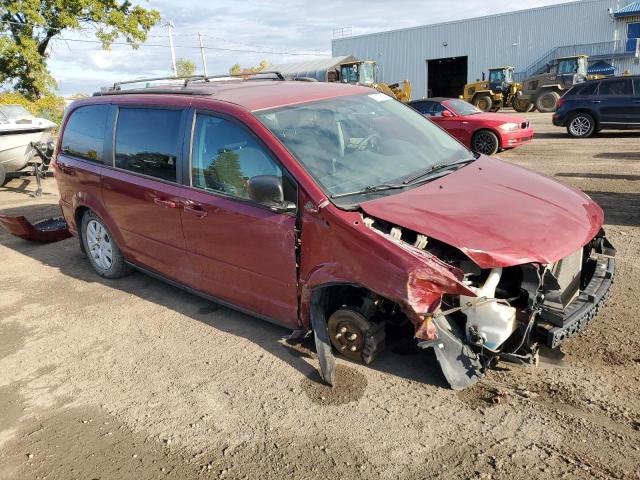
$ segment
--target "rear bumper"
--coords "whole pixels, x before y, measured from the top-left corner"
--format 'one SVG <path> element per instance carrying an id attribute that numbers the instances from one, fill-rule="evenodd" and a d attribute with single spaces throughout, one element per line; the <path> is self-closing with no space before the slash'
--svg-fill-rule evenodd
<path id="1" fill-rule="evenodd" d="M 566 126 L 563 116 L 557 113 L 554 113 L 552 117 L 552 121 L 554 126 L 562 127 Z"/>
<path id="2" fill-rule="evenodd" d="M 596 267 L 592 277 L 587 286 L 573 302 L 567 306 L 560 316 L 560 322 L 556 321 L 552 323 L 541 318 L 536 322 L 538 335 L 541 343 L 550 348 L 556 348 L 566 340 L 584 329 L 595 317 L 606 302 L 610 294 L 614 282 L 615 270 L 615 259 L 608 257 L 600 257 L 597 261 Z"/>
<path id="3" fill-rule="evenodd" d="M 527 128 L 525 129 L 520 129 L 515 131 L 502 133 L 500 135 L 501 148 L 505 149 L 514 148 L 521 145 L 529 143 L 533 140 L 534 132 L 532 128 Z"/>

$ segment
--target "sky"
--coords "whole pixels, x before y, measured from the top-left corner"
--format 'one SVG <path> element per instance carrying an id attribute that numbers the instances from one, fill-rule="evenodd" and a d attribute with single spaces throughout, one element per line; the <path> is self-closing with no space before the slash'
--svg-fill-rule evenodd
<path id="1" fill-rule="evenodd" d="M 324 0 L 254 1 L 222 0 L 206 2 L 195 0 L 131 0 L 145 7 L 158 10 L 162 17 L 161 23 L 152 29 L 146 43 L 136 50 L 126 45 L 114 45 L 106 52 L 89 32 L 65 32 L 50 46 L 48 67 L 58 82 L 58 92 L 62 95 L 93 92 L 116 81 L 145 77 L 170 75 L 172 68 L 167 23 L 172 20 L 176 58 L 190 59 L 198 66 L 197 73 L 203 73 L 197 33 L 201 32 L 209 75 L 228 73 L 229 68 L 237 62 L 244 67 L 257 65 L 262 59 L 274 64 L 307 60 L 331 55 L 331 40 L 336 28 L 349 27 L 353 35 L 369 33 L 462 19 L 565 2 L 567 0 L 521 0 L 517 3 L 494 0 L 399 0 L 395 2 L 371 0 Z"/>

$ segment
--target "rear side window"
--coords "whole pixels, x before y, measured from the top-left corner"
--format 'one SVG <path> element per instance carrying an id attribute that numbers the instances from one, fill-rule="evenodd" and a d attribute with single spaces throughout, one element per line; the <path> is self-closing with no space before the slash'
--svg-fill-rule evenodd
<path id="1" fill-rule="evenodd" d="M 91 105 L 89 106 L 80 107 L 72 112 L 64 130 L 61 149 L 62 153 L 95 162 L 103 162 L 103 157 L 105 134 L 110 105 Z"/>
<path id="2" fill-rule="evenodd" d="M 414 102 L 416 103 L 412 103 L 409 105 L 417 111 L 423 114 L 428 113 L 428 106 L 427 108 L 428 103 L 426 102 Z"/>
<path id="3" fill-rule="evenodd" d="M 584 95 L 594 95 L 596 92 L 598 88 L 599 84 L 598 82 L 595 82 L 582 86 L 577 94 Z"/>
<path id="4" fill-rule="evenodd" d="M 640 96 L 640 78 L 637 78 L 633 80 L 634 86 L 635 96 Z"/>
<path id="5" fill-rule="evenodd" d="M 617 79 L 613 80 L 606 80 L 601 82 L 599 90 L 599 95 L 633 95 L 633 89 L 631 79 Z"/>
<path id="6" fill-rule="evenodd" d="M 182 112 L 178 110 L 172 110 L 145 108 L 119 108 L 115 140 L 115 159 L 116 167 L 169 181 L 176 181 L 177 161 L 179 146 L 180 125 Z"/>
<path id="7" fill-rule="evenodd" d="M 214 191 L 245 199 L 252 200 L 248 182 L 252 177 L 261 176 L 275 176 L 283 182 L 285 200 L 295 201 L 295 195 L 288 180 L 283 177 L 283 172 L 279 166 L 249 132 L 240 126 L 226 119 L 210 115 L 198 114 L 195 126 L 192 155 L 192 186 L 207 190 Z"/>
<path id="8" fill-rule="evenodd" d="M 583 95 L 593 95 L 597 90 L 599 82 L 592 82 L 594 83 L 581 84 L 573 86 L 564 96 Z"/>

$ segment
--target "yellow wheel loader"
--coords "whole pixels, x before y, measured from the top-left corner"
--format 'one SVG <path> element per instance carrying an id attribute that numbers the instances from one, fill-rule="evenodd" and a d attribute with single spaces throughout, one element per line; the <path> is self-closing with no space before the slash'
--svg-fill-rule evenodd
<path id="1" fill-rule="evenodd" d="M 404 103 L 411 101 L 411 86 L 409 80 L 404 80 L 401 87 L 399 83 L 391 84 L 381 83 L 377 82 L 377 66 L 375 61 L 357 61 L 341 64 L 339 72 L 339 81 L 343 83 L 355 84 L 368 86 L 388 95 Z"/>
<path id="2" fill-rule="evenodd" d="M 530 103 L 521 101 L 521 93 L 522 85 L 513 80 L 514 67 L 510 66 L 504 67 L 498 67 L 489 69 L 489 76 L 488 80 L 479 81 L 465 85 L 463 93 L 460 98 L 472 104 L 482 111 L 496 111 L 508 106 L 512 107 L 519 112 L 528 112 L 531 108 Z"/>

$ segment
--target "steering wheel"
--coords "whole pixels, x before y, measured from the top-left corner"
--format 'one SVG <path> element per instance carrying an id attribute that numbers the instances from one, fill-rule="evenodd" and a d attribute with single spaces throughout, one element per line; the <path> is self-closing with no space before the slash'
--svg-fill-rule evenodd
<path id="1" fill-rule="evenodd" d="M 380 143 L 380 137 L 378 133 L 372 133 L 359 142 L 356 147 L 356 151 L 362 151 L 366 150 L 368 145 L 370 145 L 372 151 L 378 150 Z"/>

